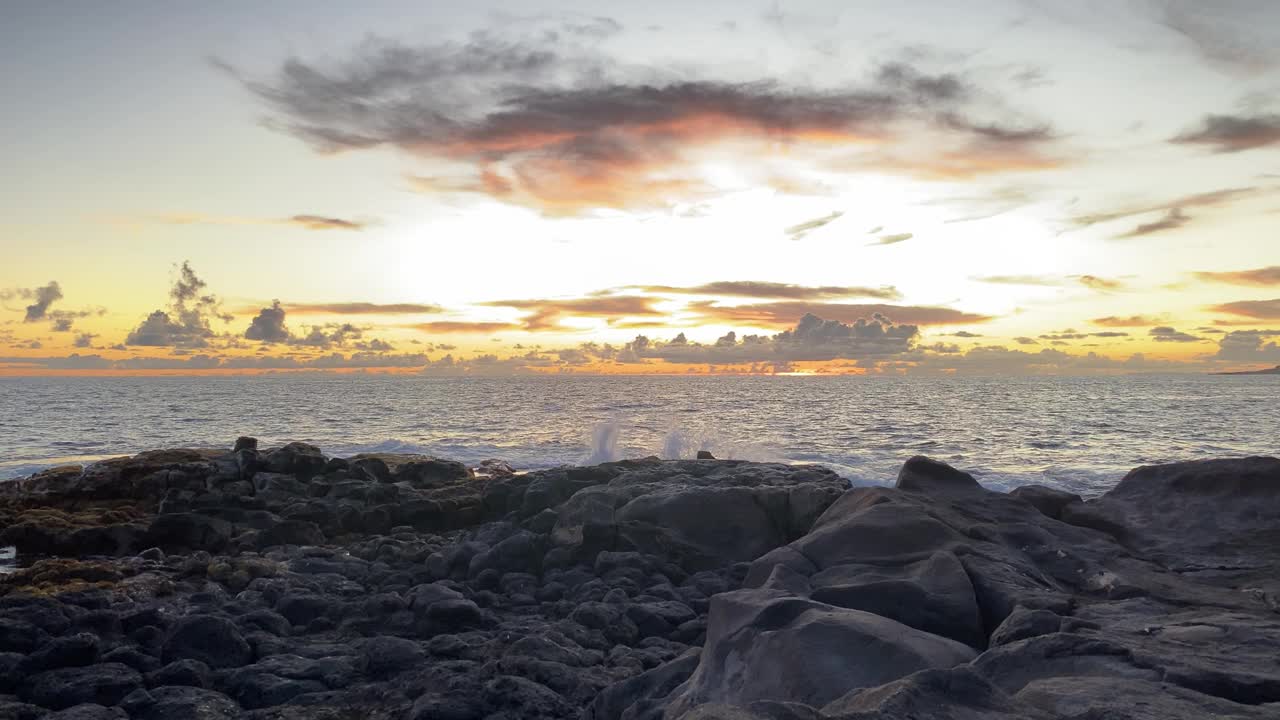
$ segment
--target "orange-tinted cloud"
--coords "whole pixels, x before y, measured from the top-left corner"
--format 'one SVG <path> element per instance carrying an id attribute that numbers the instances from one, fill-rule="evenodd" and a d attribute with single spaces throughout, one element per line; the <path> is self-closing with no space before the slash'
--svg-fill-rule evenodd
<path id="1" fill-rule="evenodd" d="M 1217 312 L 1257 319 L 1263 319 L 1267 320 L 1280 319 L 1280 298 L 1266 300 L 1236 301 L 1212 306 L 1206 309 L 1213 312 Z"/>
<path id="2" fill-rule="evenodd" d="M 829 169 L 850 162 L 915 175 L 950 178 L 1054 166 L 1040 151 L 1056 137 L 1045 125 L 1003 124 L 1001 118 L 1015 116 L 992 94 L 953 72 L 931 73 L 903 63 L 885 64 L 863 82 L 834 88 L 791 86 L 766 78 L 751 83 L 713 79 L 655 79 L 652 74 L 639 75 L 601 53 L 598 47 L 556 33 L 518 37 L 483 31 L 463 43 L 416 46 L 369 40 L 347 62 L 324 66 L 290 58 L 269 81 L 250 80 L 222 64 L 275 113 L 270 125 L 305 141 L 324 153 L 389 146 L 433 162 L 437 171 L 410 181 L 422 191 L 480 193 L 555 215 L 570 215 L 591 209 L 664 207 L 712 191 L 697 170 L 709 151 L 724 150 L 745 168 L 751 159 L 803 149 L 816 155 L 811 161 Z M 792 188 L 813 184 L 792 172 L 784 184 Z M 777 171 L 759 172 L 761 185 L 777 184 Z"/>
<path id="3" fill-rule="evenodd" d="M 1142 315 L 1134 315 L 1130 316 L 1109 316 L 1097 318 L 1090 321 L 1092 324 L 1105 327 L 1143 327 L 1156 325 L 1162 322 L 1162 318 L 1156 316 Z"/>
<path id="4" fill-rule="evenodd" d="M 1218 272 L 1198 272 L 1194 275 L 1201 280 L 1239 285 L 1264 287 L 1280 285 L 1280 265 L 1249 270 Z"/>
<path id="5" fill-rule="evenodd" d="M 528 313 L 521 319 L 523 329 L 534 331 L 562 328 L 561 320 L 572 317 L 604 319 L 609 322 L 630 318 L 659 317 L 667 314 L 653 306 L 660 298 L 641 296 L 602 296 L 596 297 L 565 299 L 538 299 L 504 300 L 479 303 L 484 306 L 514 308 Z"/>
<path id="6" fill-rule="evenodd" d="M 435 334 L 483 334 L 522 329 L 520 325 L 500 322 L 444 321 L 433 321 L 404 326 L 409 328 Z"/>
<path id="7" fill-rule="evenodd" d="M 731 306 L 723 306 L 713 301 L 691 303 L 689 308 L 708 323 L 745 325 L 766 328 L 787 328 L 798 322 L 801 317 L 811 314 L 833 321 L 852 323 L 879 315 L 897 323 L 926 326 L 931 325 L 962 325 L 986 322 L 995 318 L 990 316 L 941 307 L 917 306 L 900 306 L 881 304 L 853 304 L 806 302 L 795 301 Z"/>

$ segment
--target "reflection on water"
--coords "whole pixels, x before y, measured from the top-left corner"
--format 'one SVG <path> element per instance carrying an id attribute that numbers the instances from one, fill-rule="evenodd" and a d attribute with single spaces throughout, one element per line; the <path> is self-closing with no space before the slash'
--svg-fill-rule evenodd
<path id="1" fill-rule="evenodd" d="M 690 456 L 705 448 L 719 457 L 826 463 L 856 483 L 890 483 L 903 459 L 924 453 L 974 472 L 990 487 L 1037 482 L 1091 495 L 1105 490 L 1137 464 L 1217 456 L 1280 453 L 1280 413 L 1267 412 L 1280 394 L 1280 376 L 1137 376 L 1106 378 L 703 377 L 582 377 L 438 378 L 379 376 L 280 375 L 244 377 L 85 378 L 0 378 L 0 478 L 26 475 L 39 468 L 162 447 L 227 446 L 240 434 L 257 435 L 265 446 L 291 440 L 311 441 L 333 455 L 365 451 L 424 452 L 473 463 L 498 457 L 523 470 L 611 457 Z"/>

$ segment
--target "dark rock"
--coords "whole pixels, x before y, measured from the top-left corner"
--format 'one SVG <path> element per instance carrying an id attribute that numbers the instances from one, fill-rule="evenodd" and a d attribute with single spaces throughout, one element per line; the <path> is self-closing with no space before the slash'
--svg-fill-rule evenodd
<path id="1" fill-rule="evenodd" d="M 304 626 L 325 615 L 331 608 L 331 601 L 324 596 L 300 593 L 291 593 L 281 598 L 275 605 L 276 612 L 295 626 Z"/>
<path id="2" fill-rule="evenodd" d="M 283 545 L 319 545 L 325 542 L 324 534 L 316 523 L 299 519 L 286 519 L 264 530 L 260 531 L 257 537 L 257 544 L 259 548 L 266 548 Z"/>
<path id="3" fill-rule="evenodd" d="M 128 720 L 128 714 L 120 708 L 108 707 L 93 703 L 87 703 L 74 706 L 45 716 L 45 720 Z"/>
<path id="4" fill-rule="evenodd" d="M 163 645 L 163 660 L 167 663 L 185 659 L 197 660 L 214 669 L 240 667 L 251 661 L 252 651 L 235 624 L 223 617 L 208 615 L 194 615 L 179 619 Z"/>
<path id="5" fill-rule="evenodd" d="M 317 447 L 302 442 L 292 442 L 282 447 L 267 451 L 261 455 L 260 462 L 267 472 L 291 475 L 307 480 L 322 472 L 328 460 Z"/>
<path id="6" fill-rule="evenodd" d="M 158 669 L 161 663 L 157 658 L 141 651 L 137 647 L 121 646 L 104 653 L 101 658 L 103 662 L 114 662 L 123 664 L 133 668 L 144 674 Z"/>
<path id="7" fill-rule="evenodd" d="M 185 686 L 201 688 L 209 687 L 210 667 L 204 663 L 190 658 L 172 662 L 145 675 L 146 685 L 151 688 L 167 686 Z"/>
<path id="8" fill-rule="evenodd" d="M 935 461 L 923 456 L 915 456 L 906 461 L 897 476 L 896 488 L 903 490 L 927 493 L 932 492 L 961 491 L 975 490 L 980 488 L 978 482 L 970 475 L 941 462 Z"/>
<path id="9" fill-rule="evenodd" d="M 158 547 L 170 552 L 201 550 L 216 552 L 225 548 L 231 537 L 232 525 L 226 521 L 200 514 L 183 512 L 156 516 L 146 533 L 143 544 Z"/>
<path id="10" fill-rule="evenodd" d="M 386 636 L 378 636 L 365 641 L 363 648 L 364 665 L 367 673 L 374 676 L 388 675 L 411 669 L 423 662 L 426 657 L 426 652 L 418 643 L 403 638 Z"/>
<path id="11" fill-rule="evenodd" d="M 711 622 L 700 665 L 667 709 L 675 717 L 703 703 L 716 702 L 743 705 L 758 700 L 791 701 L 819 707 L 857 688 L 874 687 L 928 668 L 949 668 L 972 660 L 977 653 L 960 643 L 920 631 L 871 613 L 841 608 L 787 596 L 782 591 L 744 590 L 718 595 L 712 599 Z M 849 652 L 857 647 L 875 647 L 875 653 Z"/>
<path id="12" fill-rule="evenodd" d="M 29 653 L 46 641 L 47 635 L 43 630 L 28 622 L 12 618 L 0 617 L 0 651 L 7 652 Z"/>
<path id="13" fill-rule="evenodd" d="M 137 710 L 133 715 L 135 720 L 225 720 L 242 717 L 241 709 L 232 699 L 218 692 L 194 687 L 165 686 L 153 688 L 150 692 L 152 702 L 148 707 Z"/>
<path id="14" fill-rule="evenodd" d="M 85 632 L 73 635 L 54 639 L 29 655 L 19 669 L 23 674 L 32 675 L 47 670 L 68 667 L 79 667 L 92 665 L 98 662 L 101 652 L 100 642 L 96 636 Z"/>
<path id="15" fill-rule="evenodd" d="M 116 705 L 128 694 L 142 687 L 142 676 L 133 669 L 117 663 L 107 663 L 81 667 L 67 667 L 46 671 L 28 678 L 19 695 L 26 701 L 52 709 L 57 710 L 90 703 L 108 706 Z"/>
<path id="16" fill-rule="evenodd" d="M 242 436 L 237 438 L 234 444 L 233 452 L 239 452 L 245 450 L 256 451 L 258 448 L 258 441 L 256 438 L 247 436 Z"/>
<path id="17" fill-rule="evenodd" d="M 716 458 L 710 451 L 704 450 L 698 450 L 696 456 L 696 460 L 715 460 Z"/>
<path id="18" fill-rule="evenodd" d="M 1076 494 L 1037 485 L 1026 485 L 1011 490 L 1010 495 L 1028 502 L 1043 514 L 1051 518 L 1060 519 L 1064 508 L 1071 504 L 1083 502 L 1081 497 Z"/>

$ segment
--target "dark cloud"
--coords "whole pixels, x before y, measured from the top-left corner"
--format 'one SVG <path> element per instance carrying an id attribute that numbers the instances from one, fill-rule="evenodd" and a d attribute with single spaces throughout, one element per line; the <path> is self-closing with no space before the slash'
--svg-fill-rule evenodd
<path id="1" fill-rule="evenodd" d="M 76 348 L 91 348 L 94 340 L 99 335 L 87 332 L 77 333 L 77 335 L 73 343 Z"/>
<path id="2" fill-rule="evenodd" d="M 896 323 L 909 323 L 915 325 L 961 325 L 987 322 L 993 317 L 941 307 L 917 306 L 902 306 L 879 304 L 848 304 L 792 301 L 732 306 L 723 306 L 713 301 L 691 303 L 688 309 L 698 314 L 701 321 L 723 324 L 741 324 L 755 327 L 784 328 L 792 326 L 799 318 L 809 314 L 847 323 L 878 315 L 885 317 Z"/>
<path id="3" fill-rule="evenodd" d="M 71 331 L 74 320 L 96 314 L 104 314 L 106 309 L 73 311 L 51 309 L 52 306 L 64 297 L 60 284 L 56 281 L 51 281 L 46 285 L 34 288 L 15 288 L 0 290 L 0 300 L 5 302 L 17 299 L 31 302 L 23 307 L 24 323 L 49 322 L 51 329 L 57 332 Z"/>
<path id="4" fill-rule="evenodd" d="M 949 334 L 954 337 L 965 338 L 978 338 L 984 336 L 964 330 Z"/>
<path id="5" fill-rule="evenodd" d="M 363 230 L 367 226 L 367 222 L 347 220 L 339 218 L 308 214 L 294 215 L 288 219 L 288 223 L 310 230 Z"/>
<path id="6" fill-rule="evenodd" d="M 1280 346 L 1274 338 L 1280 338 L 1280 329 L 1273 330 L 1241 330 L 1228 333 L 1219 339 L 1219 349 L 1215 355 L 1216 359 L 1233 362 L 1267 362 L 1274 361 L 1280 363 Z"/>
<path id="7" fill-rule="evenodd" d="M 879 237 L 876 243 L 872 243 L 873 246 L 880 245 L 888 245 L 900 243 L 912 239 L 915 235 L 912 233 L 899 233 L 895 234 L 890 234 Z"/>
<path id="8" fill-rule="evenodd" d="M 214 294 L 206 292 L 206 282 L 196 275 L 188 262 L 184 262 L 180 267 L 170 291 L 170 302 L 167 310 L 155 310 L 136 328 L 128 334 L 125 344 L 137 346 L 204 347 L 215 334 L 211 326 L 212 320 L 231 321 L 233 316 L 223 312 L 221 300 Z"/>
<path id="9" fill-rule="evenodd" d="M 752 139 L 768 144 L 813 142 L 816 147 L 831 147 L 841 140 L 876 143 L 893 151 L 927 130 L 951 144 L 933 159 L 883 163 L 904 171 L 951 175 L 1027 167 L 1054 134 L 1041 125 L 1004 125 L 1000 100 L 956 73 L 930 73 L 902 63 L 885 64 L 862 83 L 833 87 L 789 87 L 775 81 L 734 82 L 625 66 L 602 54 L 599 45 L 564 31 L 516 33 L 511 29 L 473 33 L 465 42 L 412 46 L 371 38 L 343 63 L 315 63 L 289 58 L 269 80 L 255 80 L 219 62 L 274 112 L 270 125 L 329 153 L 387 146 L 452 165 L 444 174 L 414 181 L 421 190 L 481 193 L 555 214 L 571 214 L 598 207 L 631 208 L 669 205 L 671 198 L 706 192 L 687 150 L 727 139 Z"/>
<path id="10" fill-rule="evenodd" d="M 290 341 L 292 337 L 285 324 L 286 312 L 277 300 L 269 307 L 261 309 L 244 333 L 246 339 L 259 341 L 267 343 L 285 343 Z"/>
<path id="11" fill-rule="evenodd" d="M 1097 318 L 1090 321 L 1093 324 L 1106 327 L 1144 327 L 1158 324 L 1161 320 L 1157 317 L 1145 315 L 1133 315 L 1131 316 L 1109 316 Z"/>
<path id="12" fill-rule="evenodd" d="M 1234 73 L 1256 75 L 1273 69 L 1280 61 L 1280 54 L 1277 50 L 1274 29 L 1280 25 L 1280 7 L 1271 0 L 1235 0 L 1229 3 L 1207 3 L 1200 0 L 1164 0 L 1160 5 L 1162 23 L 1191 43 L 1197 52 L 1215 67 Z"/>
<path id="13" fill-rule="evenodd" d="M 1280 319 L 1280 298 L 1266 300 L 1237 301 L 1212 306 L 1206 309 L 1212 312 L 1217 312 L 1249 318 L 1262 319 Z"/>
<path id="14" fill-rule="evenodd" d="M 46 285 L 30 291 L 30 296 L 35 301 L 26 307 L 24 321 L 28 323 L 41 321 L 46 318 L 51 305 L 55 302 L 63 298 L 60 286 L 56 281 L 52 281 Z"/>
<path id="15" fill-rule="evenodd" d="M 1148 334 L 1154 340 L 1158 342 L 1174 342 L 1178 343 L 1195 342 L 1201 341 L 1202 339 L 1184 332 L 1179 331 L 1172 327 L 1168 326 L 1158 326 L 1150 329 Z"/>
<path id="16" fill-rule="evenodd" d="M 856 286 L 806 286 L 763 281 L 717 281 L 689 287 L 679 287 L 660 285 L 630 286 L 629 289 L 653 293 L 770 299 L 815 300 L 855 297 L 864 297 L 888 300 L 901 299 L 901 294 L 895 287 L 885 286 L 877 288 Z"/>
<path id="17" fill-rule="evenodd" d="M 1280 114 L 1268 114 L 1251 116 L 1207 115 L 1199 127 L 1181 134 L 1171 139 L 1172 143 L 1202 145 L 1217 153 L 1231 153 L 1267 147 L 1280 144 Z"/>
<path id="18" fill-rule="evenodd" d="M 793 328 L 771 336 L 747 335 L 740 338 L 731 331 L 710 345 L 688 341 L 683 333 L 666 342 L 654 341 L 642 335 L 625 346 L 618 356 L 625 361 L 656 359 L 674 363 L 714 364 L 718 365 L 763 362 L 825 361 L 839 359 L 873 359 L 901 355 L 912 350 L 919 336 L 919 326 L 897 324 L 880 315 L 857 319 L 851 323 L 823 319 L 815 315 L 805 314 Z"/>
<path id="19" fill-rule="evenodd" d="M 799 223 L 788 227 L 784 229 L 784 233 L 789 236 L 792 240 L 798 240 L 802 239 L 815 230 L 822 228 L 838 219 L 844 215 L 844 211 L 834 211 L 828 215 Z"/>
<path id="20" fill-rule="evenodd" d="M 533 331 L 562 328 L 561 321 L 569 317 L 606 319 L 610 323 L 626 318 L 666 316 L 665 312 L 654 307 L 659 298 L 643 296 L 602 296 L 589 298 L 504 300 L 478 303 L 483 306 L 514 308 L 528 313 L 522 318 L 523 329 Z"/>
<path id="21" fill-rule="evenodd" d="M 1024 345 L 1032 345 L 1039 344 L 1038 341 L 1030 337 L 1021 336 L 1013 339 L 1017 344 Z"/>
<path id="22" fill-rule="evenodd" d="M 1265 287 L 1280 285 L 1280 266 L 1271 266 L 1250 270 L 1219 272 L 1196 272 L 1195 276 L 1199 279 L 1208 281 L 1240 285 Z"/>

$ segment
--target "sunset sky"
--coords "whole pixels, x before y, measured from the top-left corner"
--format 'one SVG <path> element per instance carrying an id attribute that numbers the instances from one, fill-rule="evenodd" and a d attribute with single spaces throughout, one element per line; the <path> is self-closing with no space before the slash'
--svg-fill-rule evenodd
<path id="1" fill-rule="evenodd" d="M 379 369 L 443 374 L 548 372 L 1105 373 L 1252 369 L 1280 365 L 1280 2 L 976 0 L 972 2 L 408 2 L 135 2 L 7 2 L 0 10 L 0 150 L 6 187 L 0 197 L 0 374 Z"/>

